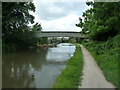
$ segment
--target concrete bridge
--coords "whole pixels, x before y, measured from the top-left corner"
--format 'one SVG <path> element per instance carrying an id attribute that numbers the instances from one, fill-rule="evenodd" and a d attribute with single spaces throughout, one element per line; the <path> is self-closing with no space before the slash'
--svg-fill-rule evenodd
<path id="1" fill-rule="evenodd" d="M 66 32 L 60 31 L 43 31 L 45 32 L 41 31 L 43 32 L 39 31 L 37 33 L 36 31 L 36 36 L 39 37 L 75 37 L 84 38 L 88 38 L 88 36 L 84 34 L 80 34 L 80 32 L 68 32 L 64 31 Z"/>

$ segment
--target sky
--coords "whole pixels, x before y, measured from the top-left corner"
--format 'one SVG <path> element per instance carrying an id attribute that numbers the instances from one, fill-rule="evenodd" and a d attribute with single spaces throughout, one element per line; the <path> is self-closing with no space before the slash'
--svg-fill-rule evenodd
<path id="1" fill-rule="evenodd" d="M 49 2 L 39 2 L 35 0 L 33 2 L 36 8 L 36 9 L 35 13 L 31 12 L 30 12 L 34 17 L 35 15 L 35 20 L 34 18 L 35 23 L 41 23 L 41 25 L 43 29 L 42 31 L 64 31 L 77 32 L 81 31 L 81 28 L 76 26 L 77 25 L 74 25 L 79 23 L 79 17 L 81 17 L 83 12 L 88 9 L 91 8 L 87 6 L 85 2 L 55 2 L 57 1 Z"/>

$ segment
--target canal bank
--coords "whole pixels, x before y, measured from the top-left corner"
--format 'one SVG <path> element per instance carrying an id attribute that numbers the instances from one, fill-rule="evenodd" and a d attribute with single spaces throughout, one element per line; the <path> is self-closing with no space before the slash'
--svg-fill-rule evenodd
<path id="1" fill-rule="evenodd" d="M 81 83 L 81 78 L 82 80 L 81 75 L 82 77 L 83 63 L 83 56 L 80 46 L 78 46 L 77 45 L 76 50 L 73 57 L 72 56 L 68 62 L 67 62 L 66 66 L 59 76 L 57 77 L 54 86 L 53 84 L 53 88 L 77 88 L 80 83 Z"/>

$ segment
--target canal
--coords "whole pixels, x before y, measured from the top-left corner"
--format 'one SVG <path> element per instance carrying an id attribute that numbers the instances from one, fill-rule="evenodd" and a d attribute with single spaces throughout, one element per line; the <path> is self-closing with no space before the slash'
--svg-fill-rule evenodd
<path id="1" fill-rule="evenodd" d="M 73 56 L 73 55 L 75 51 L 76 46 L 68 43 L 61 43 L 56 46 L 58 47 L 48 47 L 50 48 L 44 47 L 40 47 L 36 49 L 32 49 L 27 51 L 22 51 L 18 52 L 10 53 L 3 54 L 2 65 L 2 84 L 3 88 L 51 88 L 54 83 L 56 78 L 61 72 L 65 67 L 65 62 L 68 61 L 71 56 Z"/>

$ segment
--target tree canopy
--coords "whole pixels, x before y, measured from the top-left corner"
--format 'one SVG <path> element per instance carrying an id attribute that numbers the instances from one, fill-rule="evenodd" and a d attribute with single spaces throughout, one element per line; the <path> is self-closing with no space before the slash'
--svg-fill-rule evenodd
<path id="1" fill-rule="evenodd" d="M 91 2 L 87 2 L 86 4 L 88 5 L 92 5 L 90 6 L 93 7 L 87 10 L 83 13 L 82 17 L 84 17 L 84 19 L 81 19 L 81 16 L 79 19 L 80 23 L 75 25 L 82 28 L 82 33 L 86 33 L 89 34 L 89 35 L 92 40 L 101 41 L 105 41 L 110 37 L 116 36 L 119 32 L 120 34 L 119 27 L 119 22 L 120 24 L 119 18 L 120 12 L 119 14 L 120 7 L 119 9 L 120 3 L 118 2 L 93 2 L 95 3 Z"/>
<path id="2" fill-rule="evenodd" d="M 28 12 L 32 11 L 35 12 L 35 7 L 33 3 L 31 2 L 3 2 L 2 5 L 2 33 L 3 43 L 3 47 L 6 46 L 15 45 L 16 47 L 20 47 L 25 48 L 34 44 L 37 42 L 35 37 L 34 36 L 34 32 L 37 31 L 41 30 L 42 29 L 41 25 L 37 23 L 31 28 L 27 25 L 30 23 L 33 24 L 34 22 L 34 16 L 33 16 Z"/>

